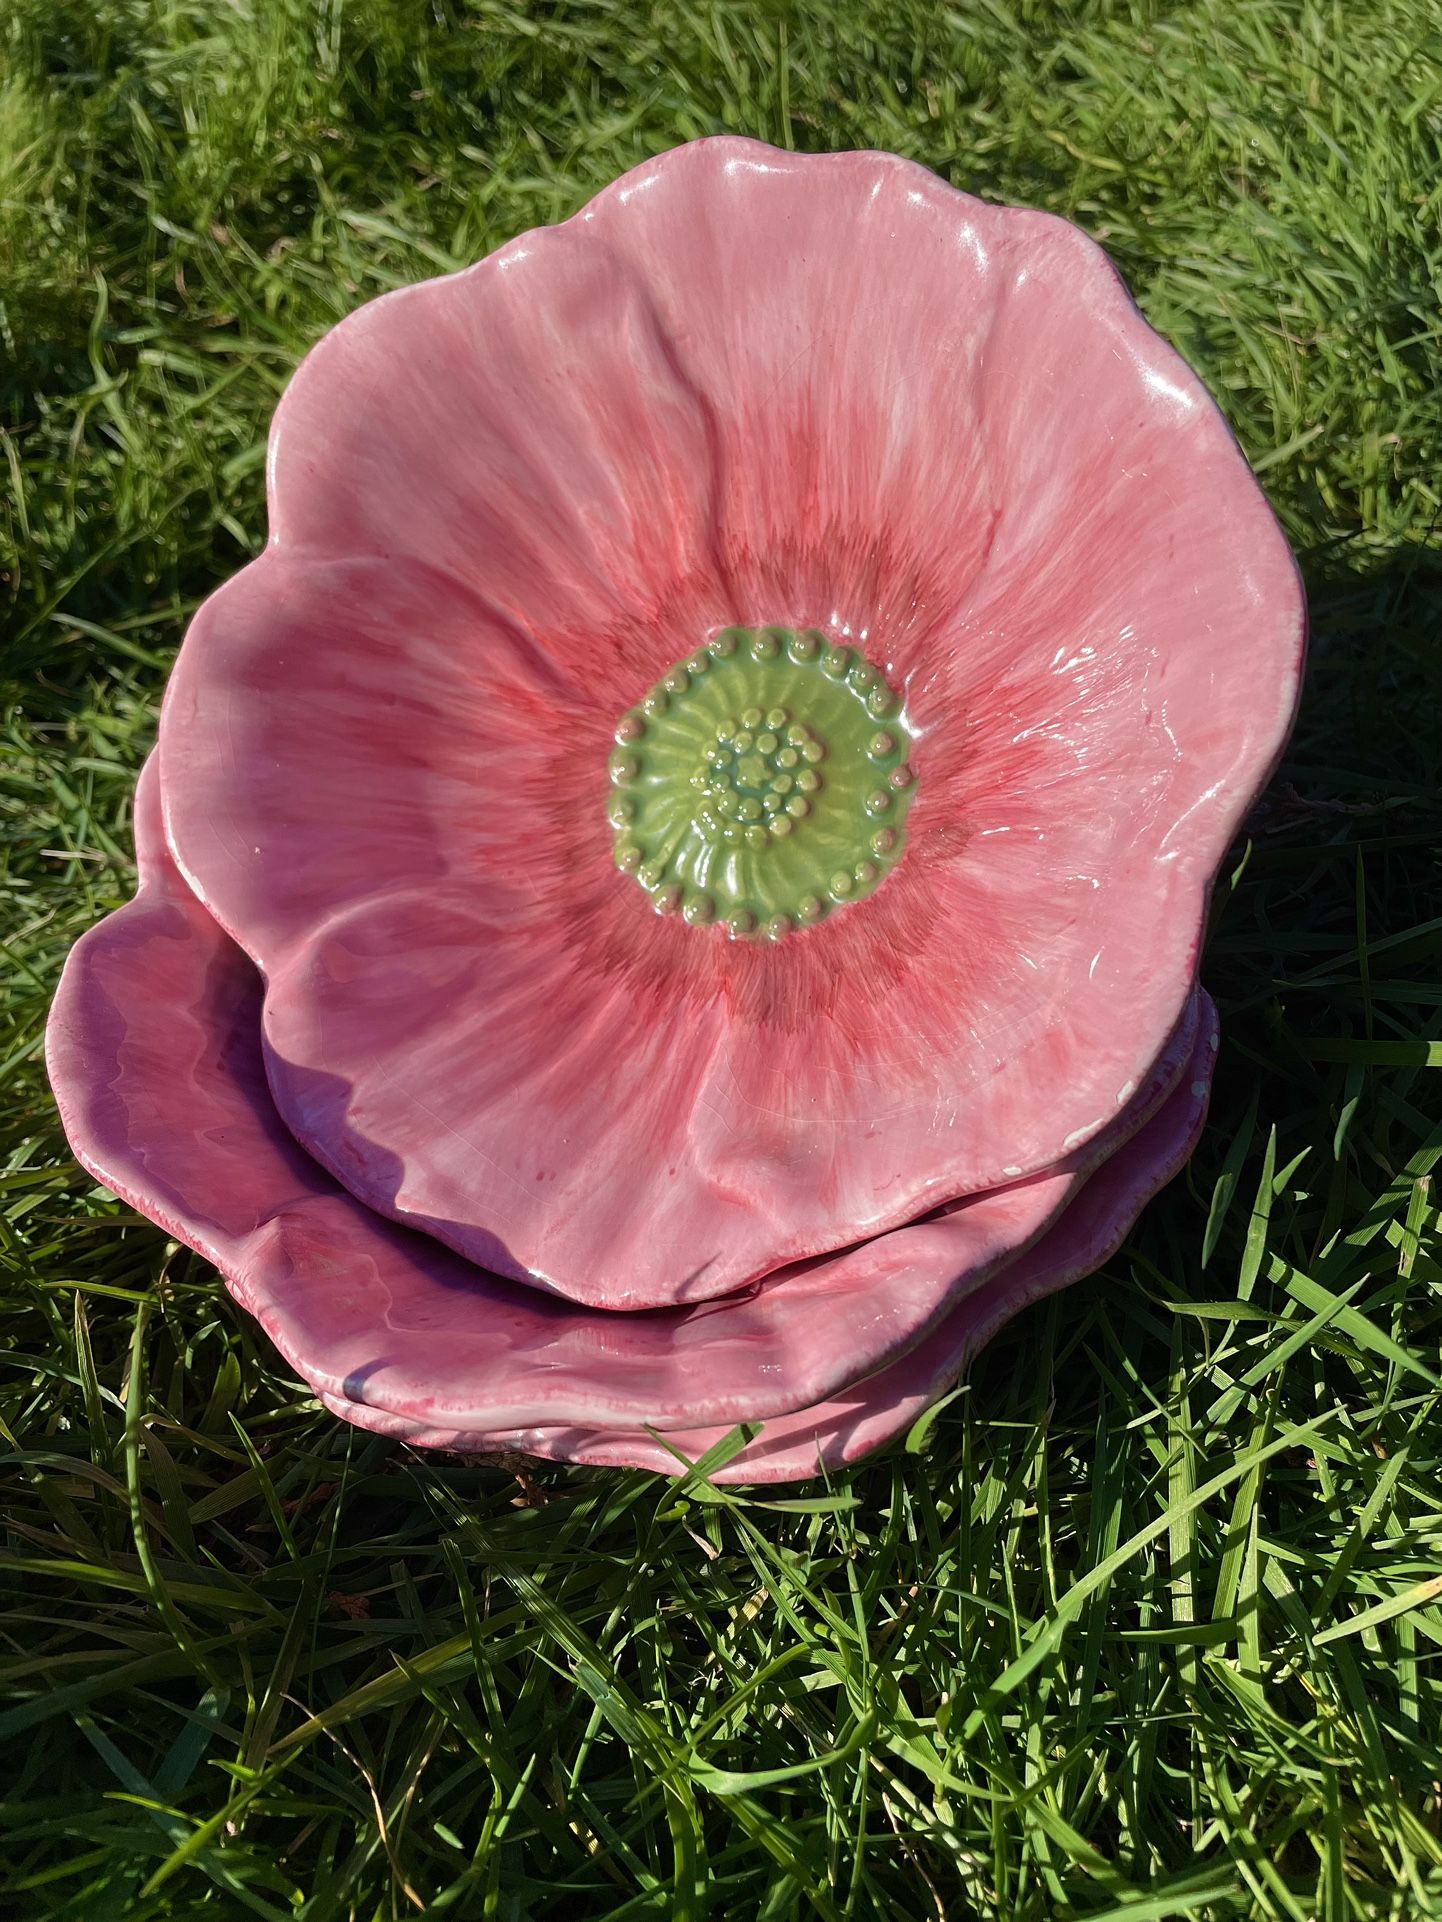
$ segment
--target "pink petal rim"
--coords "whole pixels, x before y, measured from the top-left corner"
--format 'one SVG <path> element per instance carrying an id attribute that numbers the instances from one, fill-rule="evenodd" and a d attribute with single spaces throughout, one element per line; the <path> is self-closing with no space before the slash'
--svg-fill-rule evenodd
<path id="1" fill-rule="evenodd" d="M 951 1386 L 973 1356 L 1021 1310 L 1103 1266 L 1122 1244 L 1143 1207 L 1184 1165 L 1204 1129 L 1207 1081 L 1178 1089 L 1155 1116 L 1093 1175 L 1053 1227 L 1009 1268 L 968 1293 L 919 1344 L 892 1364 L 827 1401 L 765 1423 L 762 1433 L 710 1477 L 718 1482 L 752 1485 L 797 1481 L 850 1467 L 904 1431 Z M 320 1396 L 332 1414 L 418 1447 L 484 1454 L 511 1452 L 593 1466 L 637 1468 L 677 1478 L 732 1431 L 725 1426 L 673 1432 L 663 1442 L 641 1430 L 546 1427 L 495 1432 L 435 1429 L 329 1393 Z M 1208 1001 L 1204 1026 L 1215 1039 L 1214 1011 Z"/>

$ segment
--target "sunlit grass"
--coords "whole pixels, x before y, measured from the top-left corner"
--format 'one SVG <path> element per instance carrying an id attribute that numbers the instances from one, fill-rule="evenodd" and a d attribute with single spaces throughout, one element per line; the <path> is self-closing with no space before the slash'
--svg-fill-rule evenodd
<path id="1" fill-rule="evenodd" d="M 0 763 L 7 976 L 0 1025 L 5 1497 L 0 1882 L 25 1917 L 576 1918 L 1199 1918 L 1301 1922 L 1441 1916 L 1442 1321 L 1432 1169 L 1442 1150 L 1438 479 L 1442 429 L 1442 64 L 1431 10 L 1419 4 L 798 4 L 500 5 L 491 0 L 12 0 L 0 20 L 0 592 L 7 690 Z M 1230 862 L 1205 970 L 1225 1019 L 1216 1103 L 1200 1153 L 1102 1275 L 1026 1315 L 986 1353 L 914 1455 L 898 1450 L 834 1486 L 763 1500 L 621 1475 L 425 1458 L 343 1428 L 319 1411 L 199 1262 L 94 1188 L 65 1152 L 39 1066 L 41 1021 L 67 944 L 130 888 L 128 802 L 172 651 L 196 602 L 263 542 L 263 434 L 298 355 L 357 302 L 568 213 L 618 170 L 685 137 L 728 129 L 800 147 L 887 146 L 986 196 L 1050 206 L 1095 234 L 1228 411 L 1304 562 L 1316 645 L 1294 750 Z"/>

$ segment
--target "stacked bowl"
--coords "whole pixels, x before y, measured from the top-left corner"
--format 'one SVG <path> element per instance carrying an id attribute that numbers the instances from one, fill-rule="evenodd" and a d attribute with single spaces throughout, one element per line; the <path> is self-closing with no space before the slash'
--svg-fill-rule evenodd
<path id="1" fill-rule="evenodd" d="M 332 1411 L 417 1444 L 680 1470 L 745 1424 L 718 1473 L 745 1482 L 797 1478 L 855 1459 L 915 1419 L 1006 1317 L 1104 1262 L 1199 1135 L 1219 1036 L 1196 962 L 1217 865 L 1280 753 L 1297 701 L 1306 621 L 1293 558 L 1223 419 L 1192 372 L 1143 320 L 1099 247 L 1057 217 L 977 202 L 909 162 L 873 153 L 803 157 L 726 137 L 682 147 L 628 173 L 562 226 L 526 233 L 471 269 L 366 304 L 309 353 L 280 403 L 270 439 L 268 548 L 199 609 L 179 655 L 135 805 L 140 891 L 72 951 L 49 1024 L 49 1071 L 76 1156 L 99 1180 L 208 1260 Z"/>

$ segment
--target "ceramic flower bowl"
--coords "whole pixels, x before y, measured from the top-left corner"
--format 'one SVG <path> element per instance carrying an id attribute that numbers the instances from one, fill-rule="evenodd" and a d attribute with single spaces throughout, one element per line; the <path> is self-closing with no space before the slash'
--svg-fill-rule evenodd
<path id="1" fill-rule="evenodd" d="M 1305 621 L 1294 563 L 1231 435 L 1194 375 L 1142 320 L 1098 247 L 1055 217 L 983 204 L 884 154 L 800 157 L 721 138 L 678 149 L 622 178 L 564 226 L 526 234 L 468 271 L 371 302 L 321 341 L 282 398 L 271 437 L 271 544 L 197 614 L 178 660 L 136 807 L 140 892 L 71 954 L 50 1022 L 49 1068 L 75 1153 L 100 1180 L 210 1259 L 330 1408 L 413 1442 L 677 1469 L 740 1420 L 764 1425 L 726 1474 L 780 1480 L 853 1459 L 910 1421 L 1009 1314 L 1103 1262 L 1201 1127 L 1217 1030 L 1194 971 L 1215 868 L 1280 751 L 1297 699 Z"/>

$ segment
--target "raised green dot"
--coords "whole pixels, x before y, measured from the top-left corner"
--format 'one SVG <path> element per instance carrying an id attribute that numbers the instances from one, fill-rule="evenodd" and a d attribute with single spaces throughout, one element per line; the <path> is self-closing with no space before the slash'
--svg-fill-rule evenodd
<path id="1" fill-rule="evenodd" d="M 611 787 L 606 801 L 616 867 L 643 885 L 657 910 L 699 930 L 714 922 L 734 937 L 760 929 L 775 939 L 841 911 L 856 912 L 904 854 L 904 827 L 916 782 L 908 756 L 914 737 L 904 709 L 875 665 L 853 648 L 818 631 L 776 627 L 720 629 L 705 646 L 676 662 L 620 716 L 607 760 Z M 887 726 L 877 726 L 877 702 L 883 702 Z"/>

